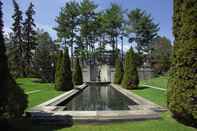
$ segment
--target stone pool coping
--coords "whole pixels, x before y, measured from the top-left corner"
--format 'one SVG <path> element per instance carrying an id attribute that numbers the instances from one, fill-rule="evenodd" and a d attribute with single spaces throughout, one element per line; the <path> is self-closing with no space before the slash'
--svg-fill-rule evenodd
<path id="1" fill-rule="evenodd" d="M 28 111 L 31 114 L 32 118 L 41 118 L 46 119 L 44 118 L 50 119 L 51 116 L 55 117 L 56 116 L 61 116 L 67 118 L 66 116 L 70 116 L 74 121 L 81 122 L 108 122 L 115 121 L 136 120 L 158 119 L 160 118 L 160 114 L 159 112 L 163 111 L 167 110 L 166 109 L 147 100 L 135 94 L 128 90 L 121 88 L 121 86 L 112 84 L 110 86 L 117 90 L 121 93 L 128 97 L 130 99 L 138 104 L 139 105 L 135 105 L 131 106 L 130 110 L 107 111 L 63 111 L 64 107 L 62 106 L 55 106 L 65 100 L 66 100 L 80 92 L 88 86 L 89 85 L 86 84 L 79 86 L 70 91 L 63 93 L 63 94 L 52 99 L 39 105 L 34 107 Z"/>

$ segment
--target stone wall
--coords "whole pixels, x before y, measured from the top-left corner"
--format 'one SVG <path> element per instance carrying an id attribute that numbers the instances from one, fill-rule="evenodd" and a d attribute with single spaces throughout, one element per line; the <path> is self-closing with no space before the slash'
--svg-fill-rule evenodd
<path id="1" fill-rule="evenodd" d="M 83 71 L 83 80 L 84 82 L 93 81 L 99 81 L 99 79 L 100 79 L 101 82 L 113 82 L 114 78 L 115 70 L 115 68 L 108 65 L 103 65 L 99 66 L 90 68 L 90 66 L 85 67 L 82 71 Z M 154 75 L 154 73 L 152 69 L 148 68 L 139 68 L 138 71 L 138 75 L 140 80 L 143 80 L 152 78 Z M 93 68 L 95 69 L 93 72 Z M 100 78 L 99 77 L 99 73 L 100 74 Z"/>

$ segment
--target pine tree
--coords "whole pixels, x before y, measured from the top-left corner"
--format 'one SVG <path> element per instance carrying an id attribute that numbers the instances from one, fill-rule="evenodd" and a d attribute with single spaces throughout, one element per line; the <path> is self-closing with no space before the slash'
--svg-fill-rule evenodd
<path id="1" fill-rule="evenodd" d="M 124 67 L 124 74 L 123 78 L 122 83 L 123 88 L 130 89 L 136 88 L 138 86 L 139 82 L 138 74 L 135 60 L 135 54 L 132 48 L 132 46 L 129 51 L 126 54 L 125 62 Z"/>
<path id="2" fill-rule="evenodd" d="M 139 54 L 142 53 L 149 53 L 150 51 L 150 45 L 152 44 L 152 40 L 157 36 L 157 32 L 159 31 L 159 25 L 154 23 L 153 19 L 150 14 L 147 14 L 147 12 L 140 9 L 134 9 L 136 10 L 132 10 L 128 15 L 129 20 L 128 25 L 129 25 L 127 30 L 128 30 L 129 33 L 133 33 L 135 34 L 135 38 L 133 38 L 129 39 L 132 40 L 129 42 L 133 42 L 133 39 L 135 39 L 136 43 L 137 43 L 137 47 L 136 47 Z"/>
<path id="3" fill-rule="evenodd" d="M 72 58 L 71 61 L 73 65 L 74 51 L 74 45 L 77 40 L 78 33 L 79 29 L 78 30 L 79 20 L 79 14 L 80 16 L 79 9 L 79 4 L 75 1 L 69 1 L 71 2 L 67 2 L 63 8 L 61 10 L 58 17 L 57 17 L 56 21 L 58 25 L 55 29 L 57 32 L 58 37 L 63 41 L 66 46 L 70 47 L 71 57 Z"/>
<path id="4" fill-rule="evenodd" d="M 120 55 L 116 56 L 115 69 L 114 82 L 116 84 L 121 84 L 121 83 L 123 76 L 123 69 L 122 64 L 120 60 L 119 56 Z"/>
<path id="5" fill-rule="evenodd" d="M 74 67 L 75 70 L 74 71 L 73 80 L 76 86 L 77 85 L 82 85 L 83 83 L 83 78 L 81 68 L 79 61 L 78 57 L 77 59 L 76 57 L 75 64 L 75 69 Z"/>
<path id="6" fill-rule="evenodd" d="M 23 56 L 23 50 L 24 46 L 23 48 L 22 33 L 22 20 L 23 20 L 22 16 L 22 12 L 19 7 L 18 3 L 14 0 L 13 0 L 14 8 L 14 15 L 12 17 L 14 21 L 12 27 L 13 34 L 12 35 L 13 39 L 12 37 L 13 48 L 9 50 L 11 50 L 11 55 L 13 55 L 14 56 L 10 57 L 12 62 L 11 68 L 14 73 L 15 76 L 22 76 L 24 75 L 24 71 Z"/>
<path id="7" fill-rule="evenodd" d="M 24 56 L 25 62 L 24 62 L 26 67 L 25 68 L 25 72 L 27 76 L 31 75 L 32 69 L 31 70 L 32 66 L 32 59 L 33 53 L 32 55 L 32 50 L 34 50 L 36 46 L 36 33 L 34 29 L 36 26 L 34 22 L 33 16 L 35 13 L 34 9 L 33 8 L 34 6 L 31 2 L 26 12 L 26 17 L 25 21 L 23 25 L 23 37 L 25 49 L 24 50 Z"/>
<path id="8" fill-rule="evenodd" d="M 197 58 L 196 60 L 197 54 L 197 24 L 196 20 L 197 16 L 197 1 L 195 0 L 190 0 L 186 1 L 182 0 L 174 0 L 174 27 L 173 27 L 175 39 L 174 49 L 173 60 L 168 87 L 168 106 L 174 117 L 181 121 L 185 122 L 192 125 L 197 125 L 197 87 L 196 89 L 197 81 Z"/>
<path id="9" fill-rule="evenodd" d="M 0 75 L 0 106 L 0 119 L 4 119 L 20 117 L 24 112 L 24 111 L 27 106 L 27 96 L 25 95 L 23 90 L 19 87 L 11 76 L 8 67 L 8 60 L 6 54 L 5 44 L 3 34 L 3 23 L 2 16 L 3 18 L 2 7 L 2 3 L 0 0 Z"/>
<path id="10" fill-rule="evenodd" d="M 72 74 L 71 69 L 71 65 L 69 56 L 68 49 L 66 46 L 64 52 L 63 56 L 60 55 L 58 61 L 56 71 L 56 89 L 62 91 L 68 91 L 72 89 L 73 89 Z"/>

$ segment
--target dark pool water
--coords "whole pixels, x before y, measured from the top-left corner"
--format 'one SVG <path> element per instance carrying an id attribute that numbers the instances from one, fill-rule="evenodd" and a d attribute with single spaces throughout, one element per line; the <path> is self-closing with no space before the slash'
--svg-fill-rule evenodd
<path id="1" fill-rule="evenodd" d="M 126 110 L 130 109 L 127 107 L 130 105 L 136 105 L 136 103 L 131 100 L 127 97 L 112 87 L 110 86 L 89 86 L 82 92 L 74 97 L 73 98 L 72 100 L 65 104 L 65 110 L 91 111 L 100 110 Z"/>

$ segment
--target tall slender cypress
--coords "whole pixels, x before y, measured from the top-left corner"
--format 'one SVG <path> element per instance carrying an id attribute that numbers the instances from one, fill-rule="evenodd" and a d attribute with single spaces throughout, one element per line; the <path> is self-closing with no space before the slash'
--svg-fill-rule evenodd
<path id="1" fill-rule="evenodd" d="M 56 89 L 62 91 L 68 91 L 72 89 L 73 89 L 72 73 L 71 68 L 71 64 L 69 56 L 68 49 L 66 46 L 64 52 L 63 57 L 62 54 L 60 54 L 56 68 L 56 73 L 55 78 L 56 76 L 55 80 L 56 84 L 54 85 L 56 85 Z"/>
<path id="2" fill-rule="evenodd" d="M 114 82 L 116 84 L 121 84 L 121 82 L 123 78 L 123 70 L 122 63 L 120 59 L 119 55 L 116 56 L 115 69 Z"/>
<path id="3" fill-rule="evenodd" d="M 132 46 L 126 54 L 125 62 L 124 67 L 124 74 L 123 78 L 122 83 L 123 88 L 130 89 L 136 88 L 138 86 L 139 82 L 138 74 L 137 69 L 136 63 L 135 60 L 136 60 L 135 58 L 135 54 L 132 48 Z"/>
<path id="4" fill-rule="evenodd" d="M 173 64 L 171 70 L 170 78 L 168 86 L 168 106 L 171 111 L 173 114 L 177 119 L 192 125 L 197 125 L 197 69 L 197 24 L 196 20 L 197 16 L 197 1 L 195 0 L 174 0 L 174 33 L 175 39 L 173 59 Z"/>
<path id="5" fill-rule="evenodd" d="M 83 77 L 81 68 L 78 56 L 75 61 L 75 66 L 74 70 L 75 68 L 73 76 L 73 80 L 75 84 L 75 85 L 79 85 L 83 84 Z"/>
<path id="6" fill-rule="evenodd" d="M 19 117 L 23 114 L 25 109 L 27 106 L 27 96 L 25 95 L 23 90 L 19 87 L 11 76 L 8 67 L 8 62 L 6 54 L 5 44 L 3 34 L 3 18 L 2 7 L 2 3 L 0 0 L 0 119 L 5 119 Z"/>

